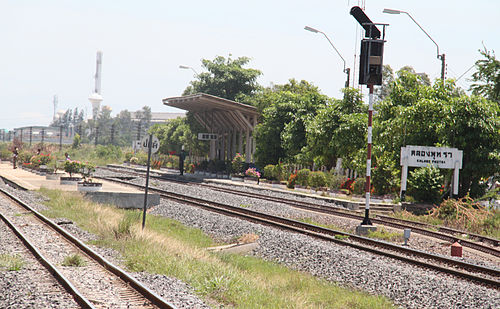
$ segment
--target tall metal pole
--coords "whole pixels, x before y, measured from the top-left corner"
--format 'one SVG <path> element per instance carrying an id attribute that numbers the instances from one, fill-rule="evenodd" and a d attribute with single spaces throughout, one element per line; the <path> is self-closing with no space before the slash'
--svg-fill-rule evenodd
<path id="1" fill-rule="evenodd" d="M 440 59 L 442 63 L 441 64 L 441 78 L 444 83 L 445 77 L 445 71 L 446 67 L 445 62 L 445 54 L 443 53 L 442 55 L 438 55 L 438 59 Z"/>
<path id="2" fill-rule="evenodd" d="M 29 145 L 31 148 L 32 142 L 32 127 L 30 127 L 29 130 L 30 137 L 29 138 Z"/>
<path id="3" fill-rule="evenodd" d="M 372 135 L 372 127 L 373 107 L 374 85 L 368 85 L 369 89 L 369 95 L 368 118 L 367 143 L 367 154 L 366 173 L 365 196 L 366 196 L 365 207 L 365 216 L 361 224 L 364 225 L 372 225 L 371 221 L 369 217 L 370 202 L 371 172 Z"/>

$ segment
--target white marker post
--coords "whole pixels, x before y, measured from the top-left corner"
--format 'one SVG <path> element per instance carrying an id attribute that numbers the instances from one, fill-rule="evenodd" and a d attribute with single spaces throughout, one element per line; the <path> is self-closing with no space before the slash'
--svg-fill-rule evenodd
<path id="1" fill-rule="evenodd" d="M 157 137 L 151 134 L 142 139 L 141 144 L 142 148 L 145 150 L 147 149 L 148 153 L 147 168 L 146 180 L 144 200 L 143 214 L 142 229 L 144 229 L 145 225 L 147 205 L 147 199 L 149 182 L 150 164 L 151 154 L 157 152 L 159 148 L 159 141 Z"/>

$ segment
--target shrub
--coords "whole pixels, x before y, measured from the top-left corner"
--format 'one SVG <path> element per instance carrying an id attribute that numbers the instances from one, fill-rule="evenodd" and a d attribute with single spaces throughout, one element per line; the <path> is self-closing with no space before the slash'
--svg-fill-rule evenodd
<path id="1" fill-rule="evenodd" d="M 316 188 L 318 188 L 326 186 L 327 180 L 326 176 L 323 172 L 319 171 L 312 171 L 314 172 L 310 172 L 308 176 L 308 183 L 311 187 Z"/>
<path id="2" fill-rule="evenodd" d="M 79 172 L 82 176 L 85 182 L 88 182 L 92 180 L 90 179 L 93 172 L 95 172 L 95 167 L 93 164 L 86 162 L 84 163 L 80 163 L 80 168 Z"/>
<path id="3" fill-rule="evenodd" d="M 80 172 L 81 162 L 77 161 L 67 160 L 64 165 L 64 171 L 68 173 L 70 176 L 71 178 L 74 173 L 78 173 Z"/>
<path id="4" fill-rule="evenodd" d="M 341 185 L 341 190 L 346 190 L 347 195 L 348 194 L 351 194 L 353 191 L 353 184 L 355 180 L 350 178 L 346 178 L 346 179 Z"/>
<path id="5" fill-rule="evenodd" d="M 332 175 L 330 179 L 330 185 L 329 183 L 330 188 L 334 190 L 338 190 L 341 189 L 341 185 L 347 180 L 347 177 L 342 175 Z"/>
<path id="6" fill-rule="evenodd" d="M 236 153 L 236 154 L 231 163 L 232 168 L 232 172 L 235 174 L 242 175 L 244 171 L 245 165 L 245 160 L 243 156 L 239 153 Z"/>
<path id="7" fill-rule="evenodd" d="M 33 156 L 31 152 L 27 151 L 20 151 L 17 159 L 19 163 L 30 163 Z M 9 155 L 9 157 L 12 156 L 12 151 Z"/>
<path id="8" fill-rule="evenodd" d="M 0 146 L 0 159 L 5 160 L 7 160 L 11 158 L 12 152 L 10 151 L 9 150 L 6 143 L 1 143 Z"/>
<path id="9" fill-rule="evenodd" d="M 416 169 L 410 173 L 411 177 L 409 177 L 408 181 L 409 187 L 408 194 L 414 197 L 417 201 L 434 203 L 439 202 L 440 198 L 440 194 L 441 184 L 443 180 L 443 176 L 440 173 L 439 169 L 432 166 L 429 166 Z"/>
<path id="10" fill-rule="evenodd" d="M 125 158 L 126 163 L 127 162 L 130 162 L 131 158 L 134 157 L 134 153 L 130 151 L 129 151 L 124 154 Z"/>
<path id="11" fill-rule="evenodd" d="M 284 175 L 284 171 L 283 167 L 281 163 L 279 163 L 275 165 L 273 169 L 273 176 L 276 180 L 280 181 L 282 180 Z"/>
<path id="12" fill-rule="evenodd" d="M 297 184 L 301 185 L 302 186 L 307 186 L 308 184 L 308 178 L 311 171 L 308 169 L 302 169 L 297 172 Z"/>
<path id="13" fill-rule="evenodd" d="M 264 167 L 264 172 L 263 170 L 264 176 L 265 178 L 269 180 L 275 180 L 276 178 L 274 176 L 274 165 L 269 164 Z"/>
<path id="14" fill-rule="evenodd" d="M 376 165 L 372 169 L 372 173 L 371 182 L 373 185 L 375 192 L 380 195 L 395 192 L 399 184 L 398 169 L 388 155 L 382 155 L 376 159 Z"/>
<path id="15" fill-rule="evenodd" d="M 81 143 L 81 136 L 77 133 L 76 133 L 73 139 L 72 148 L 75 149 L 80 147 Z"/>
<path id="16" fill-rule="evenodd" d="M 120 147 L 112 145 L 102 146 L 104 145 L 98 145 L 95 149 L 95 153 L 98 158 L 107 158 L 115 160 L 119 160 L 122 156 L 122 151 Z"/>
<path id="17" fill-rule="evenodd" d="M 361 177 L 356 179 L 355 180 L 351 186 L 353 194 L 362 195 L 365 193 L 366 179 L 366 178 Z"/>
<path id="18" fill-rule="evenodd" d="M 295 187 L 296 180 L 297 178 L 297 174 L 295 173 L 291 173 L 288 179 L 287 186 L 287 188 L 294 189 Z"/>
<path id="19" fill-rule="evenodd" d="M 246 176 L 260 178 L 261 176 L 260 172 L 255 168 L 248 168 L 245 172 L 245 174 Z"/>

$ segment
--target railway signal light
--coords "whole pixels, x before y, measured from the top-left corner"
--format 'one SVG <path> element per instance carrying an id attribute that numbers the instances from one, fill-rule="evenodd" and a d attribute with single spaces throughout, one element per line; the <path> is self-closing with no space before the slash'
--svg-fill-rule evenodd
<path id="1" fill-rule="evenodd" d="M 382 78 L 383 56 L 384 38 L 380 39 L 381 35 L 380 31 L 376 26 L 377 24 L 373 23 L 359 6 L 355 6 L 351 9 L 350 13 L 361 25 L 365 30 L 365 38 L 361 42 L 360 64 L 359 79 L 359 84 L 372 85 L 382 85 Z M 384 26 L 384 37 L 385 35 L 385 24 L 378 24 Z"/>

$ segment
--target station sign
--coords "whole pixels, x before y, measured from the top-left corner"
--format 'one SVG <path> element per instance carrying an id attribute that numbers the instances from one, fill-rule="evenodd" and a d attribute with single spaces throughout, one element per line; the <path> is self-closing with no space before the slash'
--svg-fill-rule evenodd
<path id="1" fill-rule="evenodd" d="M 456 148 L 437 147 L 417 146 L 407 146 L 405 147 L 401 147 L 401 154 L 400 163 L 402 167 L 401 184 L 401 198 L 403 201 L 406 191 L 406 185 L 407 181 L 408 167 L 421 167 L 432 166 L 443 169 L 453 169 L 453 180 L 452 178 L 453 186 L 452 191 L 454 195 L 458 195 L 459 187 L 459 171 L 462 167 L 463 151 Z"/>
<path id="2" fill-rule="evenodd" d="M 217 140 L 218 138 L 218 134 L 212 133 L 198 133 L 198 140 Z"/>
<path id="3" fill-rule="evenodd" d="M 141 139 L 141 148 L 147 152 L 149 147 L 149 143 L 151 142 L 151 149 L 151 153 L 156 153 L 158 150 L 160 145 L 159 140 L 155 135 L 152 135 L 151 141 L 150 142 L 150 136 L 148 135 Z"/>
<path id="4" fill-rule="evenodd" d="M 136 140 L 132 142 L 132 147 L 134 151 L 139 150 L 141 150 L 142 149 L 141 144 L 141 140 Z"/>
<path id="5" fill-rule="evenodd" d="M 438 168 L 447 169 L 462 168 L 462 162 L 463 152 L 455 148 L 438 147 L 416 146 L 407 146 L 401 148 L 401 165 L 407 165 L 413 167 L 424 167 L 428 165 L 431 165 Z"/>

